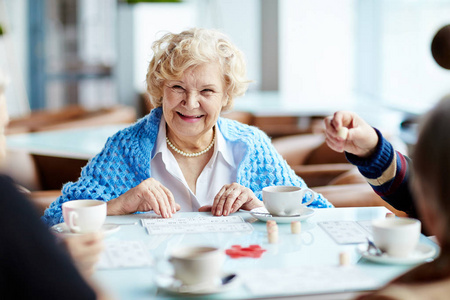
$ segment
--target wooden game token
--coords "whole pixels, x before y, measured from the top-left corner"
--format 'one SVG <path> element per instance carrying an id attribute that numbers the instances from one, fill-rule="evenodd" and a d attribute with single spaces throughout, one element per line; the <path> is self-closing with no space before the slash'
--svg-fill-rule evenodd
<path id="1" fill-rule="evenodd" d="M 269 233 L 274 232 L 278 232 L 278 228 L 277 223 L 273 220 L 268 220 L 266 224 L 268 234 Z"/>
<path id="2" fill-rule="evenodd" d="M 339 265 L 342 266 L 346 266 L 350 265 L 350 257 L 348 253 L 346 252 L 341 252 L 339 255 Z"/>
<path id="3" fill-rule="evenodd" d="M 296 234 L 300 234 L 301 232 L 301 225 L 300 221 L 292 221 L 291 224 L 291 233 Z"/>
<path id="4" fill-rule="evenodd" d="M 267 234 L 270 234 L 276 232 L 274 233 L 278 233 L 278 227 L 272 227 L 268 229 L 267 230 Z"/>
<path id="5" fill-rule="evenodd" d="M 268 241 L 271 245 L 272 244 L 278 243 L 278 231 L 274 231 L 272 232 L 268 232 Z"/>
<path id="6" fill-rule="evenodd" d="M 277 226 L 277 225 L 276 221 L 272 220 L 268 220 L 266 223 L 266 227 L 268 228 L 273 226 Z"/>
<path id="7" fill-rule="evenodd" d="M 346 127 L 342 127 L 338 130 L 337 134 L 339 137 L 345 140 L 347 139 L 348 133 L 348 128 Z"/>

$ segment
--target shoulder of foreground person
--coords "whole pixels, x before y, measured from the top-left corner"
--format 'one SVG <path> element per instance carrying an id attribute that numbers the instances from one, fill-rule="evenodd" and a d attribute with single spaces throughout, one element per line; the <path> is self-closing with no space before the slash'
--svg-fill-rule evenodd
<path id="1" fill-rule="evenodd" d="M 62 294 L 67 295 L 66 299 L 95 299 L 95 293 L 75 267 L 67 253 L 57 245 L 55 239 L 45 226 L 39 219 L 38 213 L 26 197 L 15 188 L 13 181 L 4 176 L 0 176 L 0 191 L 2 195 L 0 199 L 0 246 L 0 286 L 2 286 L 2 299 L 58 299 Z M 21 289 L 16 289 L 19 283 Z"/>
<path id="2" fill-rule="evenodd" d="M 449 299 L 450 289 L 450 278 L 426 283 L 394 284 L 390 284 L 378 291 L 358 297 L 356 300 L 431 300 L 429 299 L 438 300 L 444 300 Z"/>

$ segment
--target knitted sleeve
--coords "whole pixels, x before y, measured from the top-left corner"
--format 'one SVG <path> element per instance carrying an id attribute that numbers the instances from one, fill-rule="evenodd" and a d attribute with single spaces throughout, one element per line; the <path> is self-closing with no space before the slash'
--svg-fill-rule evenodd
<path id="1" fill-rule="evenodd" d="M 357 166 L 360 172 L 366 179 L 375 192 L 387 202 L 395 208 L 404 212 L 413 217 L 417 217 L 416 209 L 414 205 L 413 198 L 409 186 L 410 182 L 411 162 L 409 158 L 394 150 L 392 146 L 382 135 L 376 128 L 379 139 L 376 149 L 372 156 L 366 159 L 347 153 L 346 156 L 349 162 Z"/>
<path id="2" fill-rule="evenodd" d="M 219 123 L 219 126 L 225 138 L 245 145 L 246 152 L 238 167 L 237 178 L 238 183 L 251 189 L 258 198 L 262 201 L 262 189 L 267 186 L 280 185 L 307 187 L 306 183 L 298 176 L 294 172 L 280 154 L 276 151 L 267 135 L 256 127 L 246 125 L 230 120 L 221 119 Z M 321 208 L 332 207 L 332 204 L 319 193 L 318 196 L 309 206 L 315 208 Z M 302 202 L 308 201 L 311 196 L 308 192 Z"/>
<path id="3" fill-rule="evenodd" d="M 93 199 L 107 201 L 116 198 L 130 189 L 136 186 L 144 180 L 150 177 L 150 164 L 151 142 L 148 140 L 156 138 L 157 132 L 153 133 L 155 137 L 148 137 L 148 132 L 144 131 L 145 124 L 137 124 L 120 131 L 109 138 L 101 152 L 91 160 L 88 163 L 82 170 L 81 175 L 77 182 L 70 182 L 65 184 L 62 190 L 62 195 L 55 200 L 45 212 L 42 218 L 45 223 L 50 226 L 63 222 L 62 209 L 62 204 L 67 201 L 79 199 Z"/>

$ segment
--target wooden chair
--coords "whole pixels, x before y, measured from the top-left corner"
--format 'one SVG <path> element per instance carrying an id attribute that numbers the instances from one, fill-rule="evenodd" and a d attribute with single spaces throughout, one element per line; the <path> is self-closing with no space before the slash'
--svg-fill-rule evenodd
<path id="1" fill-rule="evenodd" d="M 403 217 L 407 216 L 407 214 L 394 208 L 375 193 L 369 185 L 368 183 L 351 183 L 353 184 L 332 185 L 317 187 L 313 187 L 314 191 L 320 193 L 336 207 L 355 207 L 378 206 L 384 206 L 396 215 Z"/>
<path id="2" fill-rule="evenodd" d="M 14 179 L 17 184 L 21 186 L 41 213 L 60 195 L 63 184 L 69 181 L 76 181 L 80 175 L 81 169 L 87 162 L 87 160 L 54 157 L 39 155 L 32 155 L 24 151 L 10 150 L 7 154 L 7 159 L 0 169 L 3 173 L 8 175 Z M 90 127 L 98 125 L 113 124 L 131 123 L 136 121 L 136 113 L 133 107 L 122 106 L 118 105 L 113 107 L 94 110 L 87 110 L 79 106 L 71 106 L 60 110 L 48 111 L 37 111 L 33 112 L 27 117 L 12 119 L 6 129 L 6 134 L 33 132 L 64 129 L 82 127 Z"/>
<path id="3" fill-rule="evenodd" d="M 7 151 L 7 159 L 0 167 L 0 172 L 13 178 L 19 189 L 20 190 L 25 193 L 37 209 L 40 215 L 42 215 L 47 207 L 61 194 L 61 184 L 58 189 L 50 190 L 42 190 L 42 179 L 40 176 L 39 171 L 31 154 L 23 151 Z"/>
<path id="4" fill-rule="evenodd" d="M 301 134 L 306 134 L 317 133 L 318 131 L 322 131 L 323 125 L 323 120 L 324 116 L 301 116 L 301 117 L 294 115 L 283 115 L 279 116 L 275 115 L 258 115 L 253 118 L 253 125 L 263 130 L 266 134 L 272 138 L 280 138 L 286 136 L 296 135 Z"/>
<path id="5" fill-rule="evenodd" d="M 60 190 L 38 191 L 30 191 L 23 187 L 19 185 L 18 189 L 24 193 L 35 207 L 38 213 L 38 214 L 42 216 L 51 203 L 57 199 L 61 194 Z"/>
<path id="6" fill-rule="evenodd" d="M 248 112 L 240 111 L 232 111 L 228 112 L 225 112 L 221 114 L 222 117 L 227 118 L 238 121 L 241 123 L 249 125 L 253 125 L 254 121 L 254 117 L 252 113 Z"/>
<path id="7" fill-rule="evenodd" d="M 338 153 L 328 148 L 325 142 L 325 137 L 321 134 L 303 134 L 278 138 L 271 140 L 274 146 L 298 175 L 310 186 L 321 186 L 328 185 L 330 181 L 343 174 L 356 168 L 348 162 L 343 153 Z"/>
<path id="8" fill-rule="evenodd" d="M 80 106 L 76 105 L 74 106 L 69 106 L 59 110 L 48 110 L 34 111 L 28 116 L 20 118 L 11 119 L 6 129 L 6 134 L 43 131 L 82 127 L 87 127 L 99 125 L 110 124 L 132 123 L 136 121 L 136 110 L 132 107 L 119 105 L 107 108 L 104 108 L 96 110 L 88 110 Z"/>

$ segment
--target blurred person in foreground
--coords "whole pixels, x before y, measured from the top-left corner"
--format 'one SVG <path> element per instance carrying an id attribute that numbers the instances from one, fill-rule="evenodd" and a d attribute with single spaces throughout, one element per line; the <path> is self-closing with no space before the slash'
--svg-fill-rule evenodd
<path id="1" fill-rule="evenodd" d="M 106 299 L 104 295 L 93 286 L 87 283 L 101 252 L 103 248 L 103 238 L 101 233 L 95 233 L 61 238 L 62 245 L 57 243 L 56 239 L 40 219 L 37 211 L 33 205 L 17 187 L 10 177 L 0 174 L 0 299 Z M 6 100 L 3 94 L 4 86 L 1 82 L 3 78 L 0 73 L 0 164 L 5 158 L 6 146 L 4 130 L 9 120 L 6 105 Z"/>
<path id="2" fill-rule="evenodd" d="M 84 167 L 77 182 L 70 182 L 63 187 L 62 194 L 46 211 L 43 218 L 50 225 L 62 222 L 61 204 L 74 199 L 96 199 L 108 202 L 108 215 L 126 214 L 152 211 L 165 218 L 169 218 L 178 211 L 211 211 L 214 216 L 226 216 L 240 209 L 249 210 L 262 208 L 262 188 L 273 185 L 306 186 L 274 148 L 268 136 L 259 129 L 228 119 L 220 117 L 221 113 L 231 109 L 235 98 L 244 94 L 250 81 L 246 78 L 246 68 L 243 55 L 230 41 L 228 37 L 215 30 L 193 28 L 178 34 L 168 33 L 152 44 L 153 56 L 148 67 L 147 89 L 153 108 L 151 112 L 132 126 L 118 132 L 108 140 L 103 150 Z M 317 208 L 333 206 L 320 194 L 310 206 Z"/>
<path id="3" fill-rule="evenodd" d="M 427 231 L 435 236 L 441 248 L 439 256 L 433 261 L 419 266 L 395 279 L 380 290 L 367 295 L 360 296 L 357 300 L 396 299 L 448 299 L 450 292 L 450 235 L 448 231 L 450 224 L 450 203 L 447 198 L 450 193 L 450 182 L 448 174 L 450 170 L 450 140 L 447 133 L 450 128 L 450 95 L 443 98 L 425 117 L 421 122 L 418 139 L 411 160 L 393 149 L 392 145 L 383 138 L 379 131 L 373 128 L 355 114 L 350 112 L 338 112 L 326 119 L 327 144 L 336 151 L 346 151 L 347 159 L 356 165 L 372 186 L 383 198 L 396 208 L 404 210 L 411 216 L 415 216 L 421 219 Z M 348 128 L 348 134 L 345 139 L 337 134 L 342 126 Z"/>

